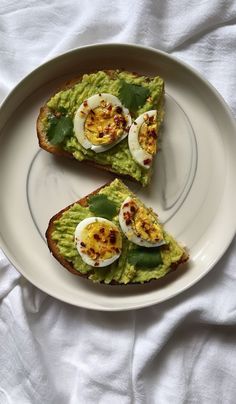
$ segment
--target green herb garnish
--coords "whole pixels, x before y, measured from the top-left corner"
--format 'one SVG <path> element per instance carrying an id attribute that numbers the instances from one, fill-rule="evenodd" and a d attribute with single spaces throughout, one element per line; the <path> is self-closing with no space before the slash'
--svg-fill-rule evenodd
<path id="1" fill-rule="evenodd" d="M 143 106 L 145 103 L 147 98 L 150 94 L 150 90 L 147 88 L 140 85 L 132 84 L 128 83 L 124 80 L 120 80 L 120 82 L 119 97 L 121 101 L 131 112 L 135 112 L 138 108 Z"/>
<path id="2" fill-rule="evenodd" d="M 110 220 L 117 214 L 117 207 L 115 203 L 108 199 L 106 195 L 101 194 L 97 194 L 90 197 L 88 201 L 90 211 L 96 216 L 102 217 L 107 219 Z"/>
<path id="3" fill-rule="evenodd" d="M 161 256 L 160 249 L 159 247 L 149 248 L 142 247 L 138 247 L 134 249 L 129 250 L 127 258 L 129 263 L 139 268 L 152 268 L 156 267 L 161 264 L 162 264 L 162 260 Z"/>
<path id="4" fill-rule="evenodd" d="M 58 118 L 54 116 L 50 118 L 49 119 L 49 125 L 50 125 L 47 133 L 47 137 L 51 144 L 56 145 L 62 143 L 63 140 L 68 136 L 73 134 L 73 122 L 71 118 L 63 115 Z"/>
<path id="5" fill-rule="evenodd" d="M 66 115 L 68 112 L 68 110 L 62 106 L 61 106 L 59 107 L 58 107 L 57 111 L 61 113 L 59 114 Z"/>

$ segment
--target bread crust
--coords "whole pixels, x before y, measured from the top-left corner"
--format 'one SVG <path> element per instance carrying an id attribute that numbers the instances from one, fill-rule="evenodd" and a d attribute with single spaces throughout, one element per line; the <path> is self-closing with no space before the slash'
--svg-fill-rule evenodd
<path id="1" fill-rule="evenodd" d="M 55 229 L 54 222 L 61 218 L 62 214 L 75 204 L 79 204 L 84 207 L 88 206 L 88 199 L 93 195 L 95 195 L 103 188 L 110 185 L 111 181 L 110 181 L 86 196 L 75 202 L 69 205 L 57 213 L 50 219 L 48 227 L 45 234 L 48 246 L 52 254 L 56 260 L 70 272 L 75 275 L 88 279 L 90 275 L 93 271 L 84 274 L 80 272 L 73 267 L 73 264 L 68 261 L 61 255 L 56 243 L 52 239 L 52 234 Z M 177 267 L 187 261 L 189 257 L 188 253 L 184 250 L 183 254 L 178 262 L 172 264 L 169 271 L 165 276 L 177 269 Z M 113 285 L 126 286 L 113 280 L 107 285 Z M 148 283 L 156 279 L 150 279 L 152 280 L 143 283 Z M 139 283 L 132 282 L 134 283 L 127 283 L 134 285 Z M 99 284 L 105 284 L 102 280 Z"/>
<path id="2" fill-rule="evenodd" d="M 72 264 L 68 261 L 61 255 L 56 243 L 54 242 L 52 238 L 52 234 L 55 229 L 54 222 L 60 218 L 64 212 L 68 210 L 71 207 L 76 204 L 80 204 L 80 205 L 85 207 L 88 206 L 88 201 L 89 197 L 98 193 L 100 189 L 110 184 L 110 182 L 105 185 L 97 189 L 91 193 L 77 201 L 69 205 L 57 213 L 50 219 L 48 227 L 45 234 L 48 246 L 52 254 L 60 263 L 62 265 L 70 272 L 74 274 L 82 277 L 87 278 L 89 277 L 89 273 L 85 274 L 83 274 L 75 269 Z"/>
<path id="3" fill-rule="evenodd" d="M 82 80 L 82 76 L 66 81 L 62 85 L 58 87 L 56 92 L 51 96 L 41 108 L 37 120 L 36 124 L 36 128 L 39 145 L 41 148 L 50 153 L 61 157 L 65 157 L 73 159 L 77 161 L 78 163 L 87 165 L 103 170 L 114 173 L 121 178 L 130 180 L 136 182 L 140 181 L 135 180 L 131 175 L 118 173 L 114 171 L 111 165 L 105 165 L 97 163 L 92 160 L 85 158 L 81 163 L 74 157 L 72 153 L 64 150 L 58 146 L 50 144 L 47 139 L 46 134 L 43 127 L 43 120 L 47 115 L 49 108 L 47 107 L 47 103 L 51 97 L 60 91 L 69 89 Z M 102 70 L 112 78 L 114 75 L 115 70 Z M 140 76 L 138 73 L 132 72 L 136 77 Z M 159 101 L 161 102 L 164 100 L 162 99 Z"/>

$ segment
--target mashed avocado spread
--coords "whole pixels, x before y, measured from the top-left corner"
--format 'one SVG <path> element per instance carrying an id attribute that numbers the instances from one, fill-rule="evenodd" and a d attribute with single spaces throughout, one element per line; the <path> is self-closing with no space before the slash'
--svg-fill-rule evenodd
<path id="1" fill-rule="evenodd" d="M 179 261 L 185 252 L 183 248 L 168 234 L 164 230 L 164 237 L 166 244 L 155 249 L 159 255 L 157 267 L 153 267 L 153 263 L 150 267 L 142 265 L 141 268 L 139 261 L 135 263 L 134 258 L 137 251 L 137 246 L 132 243 L 123 235 L 122 246 L 122 252 L 120 258 L 112 264 L 103 268 L 95 268 L 84 263 L 77 250 L 74 239 L 74 234 L 77 224 L 86 218 L 94 216 L 94 212 L 91 211 L 89 207 L 85 207 L 75 202 L 69 209 L 65 210 L 59 219 L 54 222 L 54 230 L 52 234 L 52 238 L 57 245 L 61 255 L 68 261 L 72 263 L 75 269 L 84 274 L 89 274 L 89 278 L 95 282 L 104 282 L 108 284 L 115 281 L 121 284 L 134 283 L 141 283 L 160 278 L 167 274 L 171 270 L 171 265 Z M 105 195 L 116 207 L 116 211 L 112 219 L 113 223 L 119 226 L 118 213 L 121 205 L 128 196 L 134 196 L 130 190 L 119 180 L 115 179 L 112 183 L 103 188 L 99 192 L 100 195 Z M 148 253 L 152 252 L 153 248 L 146 248 Z"/>
<path id="2" fill-rule="evenodd" d="M 136 108 L 136 110 L 130 111 L 133 119 L 135 119 L 141 114 L 150 110 L 158 109 L 157 120 L 157 132 L 163 119 L 163 97 L 164 87 L 163 80 L 159 76 L 152 78 L 148 78 L 143 76 L 139 77 L 132 73 L 119 71 L 117 70 L 110 75 L 105 72 L 101 71 L 91 74 L 85 74 L 80 82 L 68 89 L 63 90 L 54 95 L 46 104 L 50 111 L 44 121 L 45 131 L 49 139 L 50 122 L 63 111 L 64 117 L 73 119 L 76 111 L 85 100 L 95 94 L 104 93 L 109 93 L 119 98 L 120 87 L 122 82 L 139 86 L 148 90 L 149 95 L 142 106 Z M 128 175 L 145 185 L 149 184 L 151 173 L 151 169 L 146 169 L 139 165 L 133 158 L 129 150 L 127 137 L 110 149 L 101 153 L 96 153 L 90 149 L 85 149 L 78 141 L 73 132 L 73 126 L 69 127 L 68 123 L 65 118 L 64 120 L 67 125 L 68 134 L 60 144 L 60 147 L 69 152 L 79 161 L 90 160 L 102 165 L 109 165 L 114 173 Z"/>

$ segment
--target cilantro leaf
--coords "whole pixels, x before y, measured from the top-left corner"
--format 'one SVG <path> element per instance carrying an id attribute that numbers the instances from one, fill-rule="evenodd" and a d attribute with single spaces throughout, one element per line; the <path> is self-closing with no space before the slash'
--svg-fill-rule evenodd
<path id="1" fill-rule="evenodd" d="M 59 144 L 64 140 L 66 136 L 72 135 L 73 131 L 73 122 L 71 118 L 67 116 L 62 116 L 59 118 L 53 117 L 49 119 L 49 121 L 50 125 L 47 133 L 47 137 L 51 144 L 55 145 Z"/>
<path id="2" fill-rule="evenodd" d="M 148 248 L 142 247 L 138 247 L 134 249 L 129 250 L 127 258 L 129 263 L 139 268 L 152 268 L 156 267 L 161 264 L 162 264 L 162 260 L 159 247 Z"/>
<path id="3" fill-rule="evenodd" d="M 96 216 L 99 216 L 107 219 L 110 220 L 117 214 L 117 207 L 115 203 L 108 199 L 106 195 L 100 194 L 96 194 L 98 195 L 93 195 L 89 198 L 88 202 L 90 211 Z"/>
<path id="4" fill-rule="evenodd" d="M 135 112 L 138 108 L 143 106 L 147 98 L 150 94 L 150 90 L 147 88 L 140 85 L 132 84 L 128 83 L 123 80 L 120 80 L 120 82 L 119 97 L 121 101 L 131 112 Z"/>
<path id="5" fill-rule="evenodd" d="M 61 106 L 59 107 L 58 107 L 57 111 L 62 115 L 66 115 L 68 111 L 67 110 L 67 109 L 62 106 Z"/>

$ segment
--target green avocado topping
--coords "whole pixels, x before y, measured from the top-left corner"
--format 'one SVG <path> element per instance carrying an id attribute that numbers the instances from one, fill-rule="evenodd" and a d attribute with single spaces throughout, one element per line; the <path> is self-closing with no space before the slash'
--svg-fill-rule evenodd
<path id="1" fill-rule="evenodd" d="M 88 217 L 94 216 L 95 212 L 101 214 L 102 202 L 104 202 L 104 207 L 110 206 L 110 220 L 119 227 L 118 213 L 121 205 L 128 196 L 134 196 L 130 190 L 119 180 L 115 179 L 113 182 L 100 190 L 96 198 L 92 197 L 89 198 L 87 208 L 76 203 L 63 212 L 62 216 L 54 222 L 54 230 L 52 234 L 52 238 L 56 243 L 62 256 L 67 260 L 72 263 L 75 269 L 84 274 L 89 274 L 89 278 L 95 282 L 104 282 L 108 284 L 115 281 L 121 284 L 134 283 L 143 283 L 153 279 L 157 279 L 166 275 L 174 264 L 180 260 L 184 253 L 183 249 L 168 233 L 164 232 L 165 245 L 155 248 L 146 248 L 137 246 L 128 240 L 122 232 L 122 252 L 120 258 L 110 265 L 103 268 L 95 268 L 88 265 L 83 261 L 78 252 L 74 240 L 74 234 L 77 224 Z"/>
<path id="2" fill-rule="evenodd" d="M 86 99 L 95 94 L 104 93 L 109 93 L 119 98 L 124 105 L 129 106 L 133 119 L 135 119 L 141 114 L 150 110 L 157 109 L 157 129 L 158 131 L 164 116 L 163 107 L 164 83 L 162 78 L 158 76 L 151 79 L 142 76 L 138 77 L 135 74 L 116 70 L 111 76 L 102 71 L 90 74 L 85 74 L 82 78 L 82 80 L 69 89 L 63 90 L 55 94 L 47 103 L 49 110 L 48 116 L 44 120 L 45 131 L 49 141 L 54 144 L 59 144 L 61 148 L 71 153 L 78 161 L 90 160 L 101 165 L 108 165 L 112 172 L 131 176 L 145 186 L 150 182 L 151 174 L 151 169 L 146 169 L 141 166 L 133 159 L 129 149 L 127 137 L 110 149 L 101 153 L 97 153 L 90 149 L 85 149 L 78 141 L 74 133 L 72 125 L 74 116 L 77 110 Z M 62 115 L 52 122 L 52 116 Z"/>

